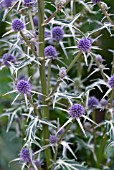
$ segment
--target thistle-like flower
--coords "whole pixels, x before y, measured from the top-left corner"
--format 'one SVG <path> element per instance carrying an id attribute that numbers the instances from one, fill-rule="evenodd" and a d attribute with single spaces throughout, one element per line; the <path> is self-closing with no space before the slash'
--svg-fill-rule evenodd
<path id="1" fill-rule="evenodd" d="M 102 0 L 91 0 L 93 4 L 94 3 L 95 4 L 101 1 Z"/>
<path id="2" fill-rule="evenodd" d="M 103 98 L 103 99 L 100 100 L 100 103 L 102 107 L 106 107 L 108 103 L 108 100 L 107 100 Z"/>
<path id="3" fill-rule="evenodd" d="M 113 75 L 109 78 L 108 83 L 109 85 L 113 90 L 114 86 L 114 75 Z"/>
<path id="4" fill-rule="evenodd" d="M 6 53 L 3 55 L 3 57 L 2 57 L 2 61 L 4 65 L 6 65 L 6 66 L 10 66 L 10 63 L 15 63 L 16 60 L 16 58 L 15 58 L 16 57 L 10 54 L 9 56 L 8 53 Z M 10 63 L 9 62 L 10 62 Z"/>
<path id="5" fill-rule="evenodd" d="M 27 148 L 23 148 L 20 153 L 21 154 L 19 154 L 22 161 L 27 163 L 31 163 L 30 155 L 28 149 Z"/>
<path id="6" fill-rule="evenodd" d="M 77 46 L 78 48 L 79 49 L 83 51 L 84 52 L 86 52 L 90 50 L 92 45 L 92 41 L 91 38 L 87 38 L 83 37 L 85 38 L 80 39 Z"/>
<path id="7" fill-rule="evenodd" d="M 30 83 L 26 80 L 22 80 L 22 79 L 19 81 L 18 82 L 16 85 L 16 90 L 17 88 L 18 93 L 25 94 L 31 93 L 30 92 Z"/>
<path id="8" fill-rule="evenodd" d="M 57 26 L 53 28 L 52 31 L 52 37 L 54 40 L 59 41 L 63 39 L 64 31 L 61 27 Z"/>
<path id="9" fill-rule="evenodd" d="M 44 51 L 44 55 L 48 58 L 50 58 L 55 59 L 57 56 L 57 52 L 55 48 L 56 47 L 51 46 L 53 45 L 48 45 L 50 46 L 45 47 Z"/>
<path id="10" fill-rule="evenodd" d="M 39 17 L 35 16 L 33 18 L 34 27 L 35 25 L 37 28 L 38 24 L 38 18 Z"/>
<path id="11" fill-rule="evenodd" d="M 103 61 L 103 60 L 102 56 L 98 54 L 96 57 L 96 60 L 100 63 L 104 62 Z"/>
<path id="12" fill-rule="evenodd" d="M 71 117 L 76 119 L 81 117 L 84 113 L 84 109 L 82 105 L 80 104 L 72 104 L 74 105 L 70 106 L 70 109 L 69 107 L 68 113 Z"/>
<path id="13" fill-rule="evenodd" d="M 60 128 L 58 128 L 58 133 L 56 134 L 61 135 L 64 133 L 65 129 L 63 128 L 59 131 Z"/>
<path id="14" fill-rule="evenodd" d="M 97 98 L 93 96 L 89 98 L 88 101 L 88 107 L 91 109 L 96 108 L 94 107 L 98 106 L 99 102 Z"/>
<path id="15" fill-rule="evenodd" d="M 22 0 L 24 1 L 24 5 L 28 7 L 32 7 L 34 4 L 35 3 L 34 0 Z"/>
<path id="16" fill-rule="evenodd" d="M 66 68 L 65 67 L 61 67 L 59 71 L 59 75 L 61 79 L 62 78 L 63 79 L 67 74 Z"/>
<path id="17" fill-rule="evenodd" d="M 49 139 L 51 144 L 53 144 L 57 143 L 58 139 L 56 135 L 50 135 L 50 138 Z"/>
<path id="18" fill-rule="evenodd" d="M 24 29 L 24 23 L 19 19 L 14 19 L 12 22 L 12 29 L 15 31 L 20 31 Z"/>
<path id="19" fill-rule="evenodd" d="M 6 8 L 11 7 L 14 0 L 4 0 L 3 2 L 3 6 Z"/>

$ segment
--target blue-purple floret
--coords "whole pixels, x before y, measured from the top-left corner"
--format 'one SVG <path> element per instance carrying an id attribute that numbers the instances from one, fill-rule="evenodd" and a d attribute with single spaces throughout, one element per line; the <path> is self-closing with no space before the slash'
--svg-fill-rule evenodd
<path id="1" fill-rule="evenodd" d="M 36 160 L 35 163 L 35 164 L 37 168 L 41 166 L 41 164 L 40 160 Z"/>
<path id="2" fill-rule="evenodd" d="M 31 163 L 31 161 L 29 151 L 27 148 L 23 148 L 25 149 L 22 149 L 20 153 L 20 157 L 22 161 L 27 163 Z"/>
<path id="3" fill-rule="evenodd" d="M 20 31 L 24 29 L 24 23 L 19 19 L 14 19 L 12 22 L 12 27 L 14 31 Z"/>
<path id="4" fill-rule="evenodd" d="M 33 19 L 34 26 L 38 27 L 38 17 L 36 16 L 34 16 Z"/>
<path id="5" fill-rule="evenodd" d="M 65 129 L 63 128 L 56 134 L 61 135 L 64 133 Z M 59 127 L 58 131 L 60 129 Z"/>
<path id="6" fill-rule="evenodd" d="M 56 135 L 50 135 L 50 138 L 49 139 L 51 144 L 53 144 L 57 143 L 58 139 Z"/>
<path id="7" fill-rule="evenodd" d="M 67 71 L 65 67 L 61 67 L 59 71 L 59 75 L 61 79 L 62 78 L 66 77 L 67 73 Z"/>
<path id="8" fill-rule="evenodd" d="M 25 6 L 30 7 L 34 6 L 34 2 L 35 4 L 34 0 L 24 0 L 24 4 Z"/>
<path id="9" fill-rule="evenodd" d="M 95 4 L 101 1 L 102 0 L 91 0 L 93 4 L 94 3 Z"/>
<path id="10" fill-rule="evenodd" d="M 30 92 L 30 83 L 26 80 L 21 80 L 17 82 L 16 88 L 19 93 L 24 94 L 29 94 Z"/>
<path id="11" fill-rule="evenodd" d="M 96 57 L 96 60 L 100 63 L 104 62 L 103 61 L 103 60 L 102 56 L 98 54 Z"/>
<path id="12" fill-rule="evenodd" d="M 107 100 L 103 98 L 103 99 L 100 100 L 100 103 L 102 107 L 106 107 L 108 103 L 108 100 Z"/>
<path id="13" fill-rule="evenodd" d="M 44 51 L 44 55 L 49 58 L 53 58 L 53 59 L 57 57 L 57 52 L 55 48 L 56 47 L 51 46 L 53 45 L 48 45 L 50 46 L 45 47 Z"/>
<path id="14" fill-rule="evenodd" d="M 80 104 L 74 104 L 69 108 L 68 113 L 71 117 L 76 119 L 81 117 L 84 113 L 84 109 L 82 105 Z"/>
<path id="15" fill-rule="evenodd" d="M 108 83 L 111 88 L 114 88 L 114 75 L 113 75 L 109 78 Z"/>
<path id="16" fill-rule="evenodd" d="M 14 56 L 10 54 L 10 55 L 7 53 L 5 53 L 2 58 L 2 60 L 3 64 L 7 66 L 12 66 L 9 64 L 11 63 L 15 63 L 16 59 L 15 56 Z M 10 63 L 9 63 L 9 62 L 10 62 Z"/>
<path id="17" fill-rule="evenodd" d="M 94 107 L 98 106 L 99 102 L 97 98 L 93 96 L 89 98 L 88 101 L 88 107 L 91 109 L 96 108 Z"/>
<path id="18" fill-rule="evenodd" d="M 61 27 L 57 26 L 53 28 L 52 31 L 52 38 L 57 41 L 58 41 L 62 40 L 64 35 L 64 31 Z"/>
<path id="19" fill-rule="evenodd" d="M 83 51 L 84 52 L 85 52 L 89 51 L 92 45 L 92 39 L 91 38 L 87 38 L 83 37 L 85 38 L 80 39 L 77 46 L 78 48 L 79 49 Z"/>
<path id="20" fill-rule="evenodd" d="M 14 0 L 4 0 L 3 3 L 3 7 L 8 8 L 8 7 L 12 7 L 12 4 Z"/>

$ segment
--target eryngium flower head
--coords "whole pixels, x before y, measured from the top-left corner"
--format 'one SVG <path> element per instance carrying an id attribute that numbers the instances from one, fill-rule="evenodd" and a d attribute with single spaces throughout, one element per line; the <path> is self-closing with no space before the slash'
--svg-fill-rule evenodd
<path id="1" fill-rule="evenodd" d="M 100 100 L 100 102 L 101 106 L 106 107 L 108 103 L 108 100 L 107 100 L 103 98 L 103 99 Z"/>
<path id="2" fill-rule="evenodd" d="M 36 160 L 35 163 L 35 164 L 37 167 L 37 168 L 41 166 L 41 164 L 40 160 Z"/>
<path id="3" fill-rule="evenodd" d="M 79 49 L 83 51 L 83 52 L 87 52 L 89 49 L 90 51 L 90 49 L 92 45 L 92 40 L 89 38 L 85 38 L 85 37 L 81 39 L 80 39 L 77 46 L 78 48 Z"/>
<path id="4" fill-rule="evenodd" d="M 103 61 L 103 60 L 102 56 L 98 54 L 96 57 L 96 60 L 100 63 L 104 62 Z"/>
<path id="5" fill-rule="evenodd" d="M 24 0 L 24 5 L 28 7 L 32 7 L 34 4 L 34 0 Z"/>
<path id="6" fill-rule="evenodd" d="M 11 7 L 14 0 L 4 0 L 3 2 L 3 6 L 6 8 Z"/>
<path id="7" fill-rule="evenodd" d="M 111 88 L 114 88 L 114 75 L 113 75 L 109 78 L 108 83 Z"/>
<path id="8" fill-rule="evenodd" d="M 99 103 L 98 99 L 97 98 L 93 96 L 94 97 L 90 97 L 88 100 L 88 107 L 91 109 L 95 108 Z"/>
<path id="9" fill-rule="evenodd" d="M 12 22 L 12 27 L 14 31 L 22 31 L 20 30 L 24 29 L 24 23 L 19 19 L 14 19 Z"/>
<path id="10" fill-rule="evenodd" d="M 53 58 L 53 59 L 57 57 L 57 52 L 55 48 L 56 47 L 51 46 L 53 45 L 48 45 L 50 46 L 45 47 L 44 51 L 44 55 L 49 58 Z"/>
<path id="11" fill-rule="evenodd" d="M 52 38 L 56 40 L 57 41 L 59 41 L 63 39 L 64 32 L 62 28 L 58 26 L 57 26 L 53 28 L 52 31 Z"/>
<path id="12" fill-rule="evenodd" d="M 28 163 L 31 163 L 30 155 L 28 150 L 29 149 L 25 148 L 21 150 L 20 155 L 21 160 Z"/>
<path id="13" fill-rule="evenodd" d="M 74 104 L 69 108 L 68 113 L 71 117 L 76 119 L 81 117 L 84 113 L 84 109 L 82 105 L 80 104 Z"/>
<path id="14" fill-rule="evenodd" d="M 50 139 L 49 139 L 51 144 L 53 144 L 57 143 L 58 139 L 56 135 L 50 135 Z"/>
<path id="15" fill-rule="evenodd" d="M 65 129 L 63 128 L 56 134 L 61 135 L 64 133 Z M 58 131 L 60 129 L 59 127 Z"/>
<path id="16" fill-rule="evenodd" d="M 59 74 L 60 78 L 64 78 L 67 74 L 66 68 L 65 67 L 61 67 L 59 71 Z"/>
<path id="17" fill-rule="evenodd" d="M 94 2 L 94 4 L 100 2 L 102 0 L 91 0 L 93 4 Z"/>
<path id="18" fill-rule="evenodd" d="M 14 63 L 15 63 L 16 59 L 13 55 L 10 54 L 9 56 L 8 53 L 5 53 L 2 58 L 2 61 L 4 65 L 9 66 L 10 66 L 9 62 Z"/>
<path id="19" fill-rule="evenodd" d="M 17 82 L 16 87 L 16 88 L 19 93 L 28 94 L 30 93 L 30 83 L 26 80 L 21 80 Z"/>
<path id="20" fill-rule="evenodd" d="M 35 16 L 33 18 L 34 27 L 35 25 L 37 28 L 38 24 L 38 18 L 39 17 Z"/>

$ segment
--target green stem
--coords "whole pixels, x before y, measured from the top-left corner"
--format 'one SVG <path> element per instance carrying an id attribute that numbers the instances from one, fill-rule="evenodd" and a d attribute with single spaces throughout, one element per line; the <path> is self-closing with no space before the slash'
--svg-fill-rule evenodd
<path id="1" fill-rule="evenodd" d="M 48 64 L 48 78 L 47 89 L 48 95 L 50 92 L 50 83 L 51 71 L 51 65 L 52 61 L 50 60 Z"/>
<path id="2" fill-rule="evenodd" d="M 42 25 L 44 22 L 44 0 L 38 0 L 38 11 L 39 27 L 39 56 L 43 58 L 44 58 L 44 27 L 42 27 Z M 41 84 L 42 90 L 42 94 L 44 94 L 42 101 L 42 103 L 43 105 L 47 105 L 47 102 L 45 100 L 45 95 L 47 95 L 47 90 L 46 77 L 45 73 L 46 69 L 45 64 L 45 60 L 44 60 L 41 62 L 40 71 Z M 48 127 L 49 126 L 45 125 L 44 124 L 43 129 L 42 135 L 43 145 L 47 145 L 48 144 L 47 139 L 49 139 L 49 132 Z M 51 158 L 51 151 L 49 147 L 45 150 L 46 167 L 46 169 L 50 169 L 51 161 L 50 162 Z M 49 119 L 49 106 L 43 106 L 42 107 L 42 118 L 45 119 L 45 117 L 48 121 Z"/>

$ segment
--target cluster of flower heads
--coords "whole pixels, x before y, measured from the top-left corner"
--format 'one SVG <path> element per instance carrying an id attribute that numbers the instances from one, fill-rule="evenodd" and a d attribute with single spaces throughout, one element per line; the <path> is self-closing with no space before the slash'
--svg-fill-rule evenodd
<path id="1" fill-rule="evenodd" d="M 78 45 L 77 44 L 78 49 L 83 50 L 81 51 L 86 52 L 90 50 L 92 45 L 92 39 L 91 38 L 87 38 L 83 37 L 83 38 L 79 40 Z"/>
<path id="2" fill-rule="evenodd" d="M 15 63 L 16 59 L 15 56 L 11 55 L 12 54 L 5 53 L 2 58 L 2 64 L 6 66 L 10 66 L 10 63 Z"/>
<path id="3" fill-rule="evenodd" d="M 71 117 L 76 119 L 81 117 L 84 113 L 84 109 L 82 105 L 80 104 L 72 104 L 74 105 L 70 106 L 70 109 L 69 107 L 68 113 Z"/>
<path id="4" fill-rule="evenodd" d="M 12 29 L 15 31 L 20 31 L 24 29 L 24 27 L 25 27 L 23 22 L 19 19 L 14 19 L 12 22 Z"/>
<path id="5" fill-rule="evenodd" d="M 55 48 L 56 47 L 51 46 L 53 45 L 48 45 L 50 46 L 45 47 L 44 51 L 44 55 L 48 58 L 50 58 L 55 59 L 57 56 L 57 52 Z"/>

